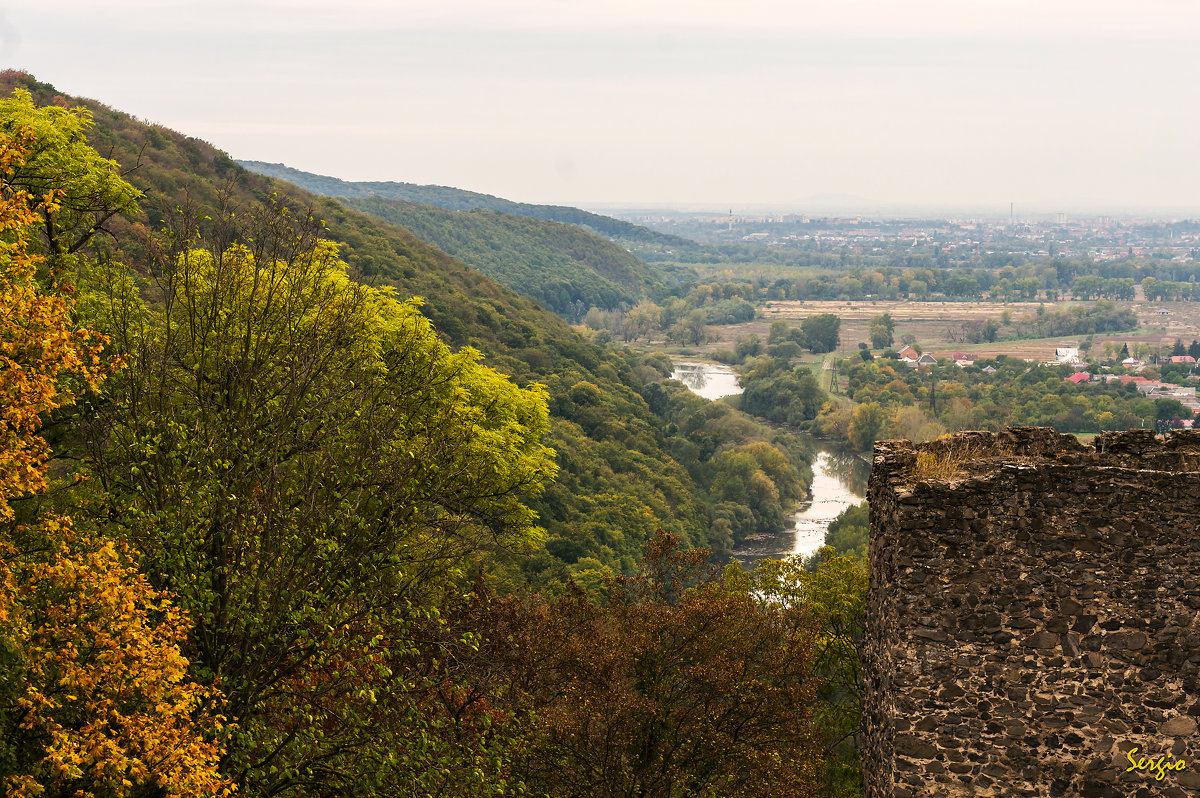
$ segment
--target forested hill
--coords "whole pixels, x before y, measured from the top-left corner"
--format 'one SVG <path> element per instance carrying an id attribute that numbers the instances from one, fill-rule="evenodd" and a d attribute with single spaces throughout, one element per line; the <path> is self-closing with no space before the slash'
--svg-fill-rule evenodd
<path id="1" fill-rule="evenodd" d="M 453 211 L 422 203 L 372 197 L 366 198 L 338 198 L 347 206 L 408 230 L 509 288 L 536 298 L 543 306 L 573 321 L 579 321 L 590 307 L 609 309 L 636 303 L 646 287 L 657 281 L 648 266 L 621 246 L 574 225 L 490 210 Z"/>
<path id="2" fill-rule="evenodd" d="M 852 734 L 839 719 L 858 713 L 823 697 L 850 694 L 848 654 L 823 655 L 821 642 L 854 627 L 840 593 L 863 595 L 866 574 L 852 561 L 836 562 L 813 581 L 795 562 L 755 573 L 711 566 L 703 544 L 723 561 L 740 538 L 778 532 L 807 487 L 806 445 L 721 403 L 707 403 L 670 378 L 671 359 L 595 346 L 558 317 L 411 234 L 287 183 L 248 172 L 212 146 L 9 71 L 0 73 L 0 394 L 5 395 L 0 436 L 0 770 L 6 794 L 252 798 L 671 794 L 816 797 L 827 746 Z"/>
<path id="3" fill-rule="evenodd" d="M 275 199 L 300 217 L 310 210 L 327 224 L 325 235 L 338 244 L 340 256 L 367 281 L 395 286 L 398 295 L 423 297 L 422 312 L 452 347 L 473 346 L 482 352 L 486 363 L 524 386 L 537 381 L 548 388 L 551 425 L 545 443 L 555 449 L 559 477 L 532 503 L 548 533 L 544 549 L 496 566 L 510 578 L 542 585 L 564 584 L 569 577 L 586 586 L 616 572 L 632 572 L 656 527 L 678 534 L 687 545 L 710 546 L 725 553 L 741 537 L 782 525 L 782 506 L 799 497 L 807 481 L 804 454 L 724 405 L 709 407 L 672 381 L 663 382 L 671 363 L 611 350 L 587 342 L 561 319 L 427 243 L 402 227 L 386 224 L 328 198 L 315 196 L 289 183 L 249 172 L 213 146 L 91 101 L 69 97 L 21 72 L 0 72 L 0 91 L 7 95 L 17 86 L 29 91 L 38 105 L 87 106 L 94 115 L 89 144 L 120 164 L 128 180 L 146 194 L 139 202 L 140 218 L 117 230 L 118 255 L 137 273 L 150 276 L 143 242 L 147 231 L 161 230 L 189 203 L 200 218 L 211 217 L 209 238 L 221 236 L 220 220 L 236 210 Z M 771 502 L 754 501 L 748 487 L 765 481 L 777 486 Z"/>
<path id="4" fill-rule="evenodd" d="M 483 209 L 576 225 L 616 240 L 662 246 L 693 248 L 697 242 L 676 236 L 661 233 L 621 220 L 568 206 L 521 203 L 494 196 L 451 187 L 394 182 L 352 182 L 302 171 L 280 164 L 239 159 L 239 164 L 251 171 L 291 182 L 313 193 L 329 196 L 358 198 L 373 197 L 423 203 L 450 210 Z"/>

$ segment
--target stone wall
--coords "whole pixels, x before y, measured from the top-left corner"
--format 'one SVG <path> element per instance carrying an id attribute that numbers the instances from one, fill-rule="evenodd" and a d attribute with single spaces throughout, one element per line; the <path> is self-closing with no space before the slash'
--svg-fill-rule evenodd
<path id="1" fill-rule="evenodd" d="M 945 796 L 1200 796 L 1200 431 L 1177 432 L 1164 440 L 1142 431 L 1101 434 L 1090 447 L 1048 429 L 1018 428 L 1000 434 L 968 433 L 926 444 L 878 443 L 869 490 L 871 578 L 863 659 L 865 677 L 863 755 L 867 798 Z M 1131 756 L 1186 762 L 1183 770 L 1128 770 Z"/>

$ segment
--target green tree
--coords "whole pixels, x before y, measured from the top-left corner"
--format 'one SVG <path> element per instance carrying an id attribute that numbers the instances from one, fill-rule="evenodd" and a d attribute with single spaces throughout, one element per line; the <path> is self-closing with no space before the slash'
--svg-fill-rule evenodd
<path id="1" fill-rule="evenodd" d="M 827 396 L 808 367 L 799 366 L 792 368 L 787 360 L 780 358 L 760 358 L 739 378 L 743 388 L 741 407 L 745 412 L 777 422 L 795 425 L 815 418 Z"/>
<path id="2" fill-rule="evenodd" d="M 783 527 L 785 508 L 800 499 L 804 493 L 799 474 L 780 450 L 768 443 L 760 441 L 728 449 L 713 459 L 714 474 L 712 491 L 724 501 L 747 506 L 754 515 L 757 533 L 768 533 Z"/>
<path id="3" fill-rule="evenodd" d="M 759 338 L 756 334 L 752 333 L 747 336 L 738 340 L 735 351 L 738 362 L 741 362 L 750 357 L 754 357 L 762 354 L 764 348 Z"/>
<path id="4" fill-rule="evenodd" d="M 859 745 L 862 684 L 859 671 L 868 581 L 868 572 L 865 559 L 840 555 L 827 545 L 806 562 L 798 558 L 764 561 L 755 574 L 754 588 L 763 601 L 789 607 L 800 607 L 817 625 L 818 631 L 815 671 L 822 679 L 813 713 L 824 745 L 825 765 L 823 795 L 847 798 L 862 795 L 862 775 Z"/>
<path id="5" fill-rule="evenodd" d="M 700 345 L 706 343 L 709 338 L 707 325 L 708 321 L 707 313 L 700 309 L 696 309 L 689 312 L 676 326 L 676 333 L 682 345 Z"/>
<path id="6" fill-rule="evenodd" d="M 894 322 L 889 313 L 884 313 L 871 319 L 869 327 L 869 335 L 872 347 L 879 350 L 894 345 Z"/>
<path id="7" fill-rule="evenodd" d="M 28 153 L 6 178 L 6 190 L 23 193 L 30 208 L 41 218 L 38 229 L 41 250 L 53 270 L 60 268 L 67 256 L 80 252 L 99 234 L 108 234 L 112 223 L 123 215 L 134 212 L 140 192 L 124 180 L 116 163 L 102 157 L 88 144 L 87 133 L 92 125 L 91 113 L 85 108 L 68 109 L 56 106 L 37 108 L 28 92 L 20 89 L 0 104 L 0 127 L 8 131 L 23 129 L 32 133 L 34 143 Z"/>
<path id="8" fill-rule="evenodd" d="M 814 353 L 820 353 L 831 352 L 837 349 L 840 339 L 840 318 L 833 314 L 818 314 L 805 319 L 800 323 L 805 345 Z"/>
<path id="9" fill-rule="evenodd" d="M 984 341 L 991 342 L 995 341 L 1000 331 L 1001 325 L 997 319 L 990 317 L 984 321 L 981 331 L 981 335 Z"/>
<path id="10" fill-rule="evenodd" d="M 661 308 L 654 303 L 644 299 L 636 305 L 627 313 L 625 321 L 635 332 L 637 337 L 645 337 L 649 339 L 651 332 L 657 328 L 661 319 Z"/>
<path id="11" fill-rule="evenodd" d="M 1189 410 L 1178 400 L 1166 398 L 1154 399 L 1156 421 L 1172 421 L 1178 419 L 1185 419 L 1193 417 L 1193 413 Z"/>
<path id="12" fill-rule="evenodd" d="M 848 433 L 848 439 L 852 446 L 859 451 L 869 451 L 882 432 L 886 429 L 887 419 L 886 413 L 880 405 L 874 402 L 866 402 L 855 408 L 851 417 Z"/>
<path id="13" fill-rule="evenodd" d="M 411 662 L 416 628 L 436 623 L 436 608 L 473 551 L 498 547 L 527 552 L 541 540 L 533 512 L 525 504 L 557 470 L 540 439 L 548 426 L 545 392 L 536 385 L 523 389 L 480 363 L 474 350 L 449 351 L 412 302 L 351 281 L 334 245 L 319 239 L 320 225 L 268 207 L 228 232 L 244 245 L 203 250 L 189 225 L 160 249 L 155 267 L 162 303 L 140 314 L 132 297 L 114 295 L 109 322 L 115 346 L 129 361 L 89 426 L 94 469 L 112 517 L 137 546 L 157 587 L 170 589 L 197 622 L 189 643 L 196 674 L 221 681 L 238 730 L 222 768 L 248 791 L 265 794 L 405 792 L 412 771 L 423 766 L 408 734 L 428 732 L 428 716 L 413 708 Z"/>
<path id="14" fill-rule="evenodd" d="M 866 402 L 855 408 L 850 420 L 850 428 L 847 432 L 847 436 L 853 448 L 859 451 L 869 451 L 880 435 L 887 427 L 888 417 L 886 412 L 876 402 Z"/>
<path id="15" fill-rule="evenodd" d="M 869 510 L 866 501 L 849 507 L 841 513 L 829 524 L 825 537 L 825 545 L 833 548 L 837 554 L 855 557 L 865 563 L 867 558 L 867 548 L 869 533 Z"/>
<path id="16" fill-rule="evenodd" d="M 787 340 L 787 337 L 789 328 L 787 322 L 782 320 L 776 320 L 770 324 L 768 336 L 768 344 L 777 344 Z"/>

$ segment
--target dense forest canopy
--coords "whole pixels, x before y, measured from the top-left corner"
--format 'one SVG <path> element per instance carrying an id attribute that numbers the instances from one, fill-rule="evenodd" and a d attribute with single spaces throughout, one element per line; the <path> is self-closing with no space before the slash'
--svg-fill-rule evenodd
<path id="1" fill-rule="evenodd" d="M 658 279 L 649 267 L 622 247 L 574 225 L 491 210 L 450 211 L 432 205 L 377 198 L 342 199 L 347 206 L 406 229 L 509 288 L 535 298 L 544 307 L 577 323 L 589 308 L 610 309 L 634 304 Z"/>

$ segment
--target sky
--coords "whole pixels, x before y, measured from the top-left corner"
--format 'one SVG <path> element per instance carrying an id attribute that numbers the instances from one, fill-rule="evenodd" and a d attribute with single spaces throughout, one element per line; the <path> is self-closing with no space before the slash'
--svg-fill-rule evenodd
<path id="1" fill-rule="evenodd" d="M 1174 209 L 1200 211 L 1200 4 L 1190 0 L 726 0 L 338 0 L 254 0 L 195 2 L 164 0 L 0 2 L 0 64 L 26 70 L 65 93 L 93 98 L 144 119 L 209 141 L 236 158 L 270 161 L 350 180 L 390 180 L 455 186 L 524 201 L 588 206 L 771 207 L 802 212 L 832 203 L 991 209 L 1094 210 Z"/>

